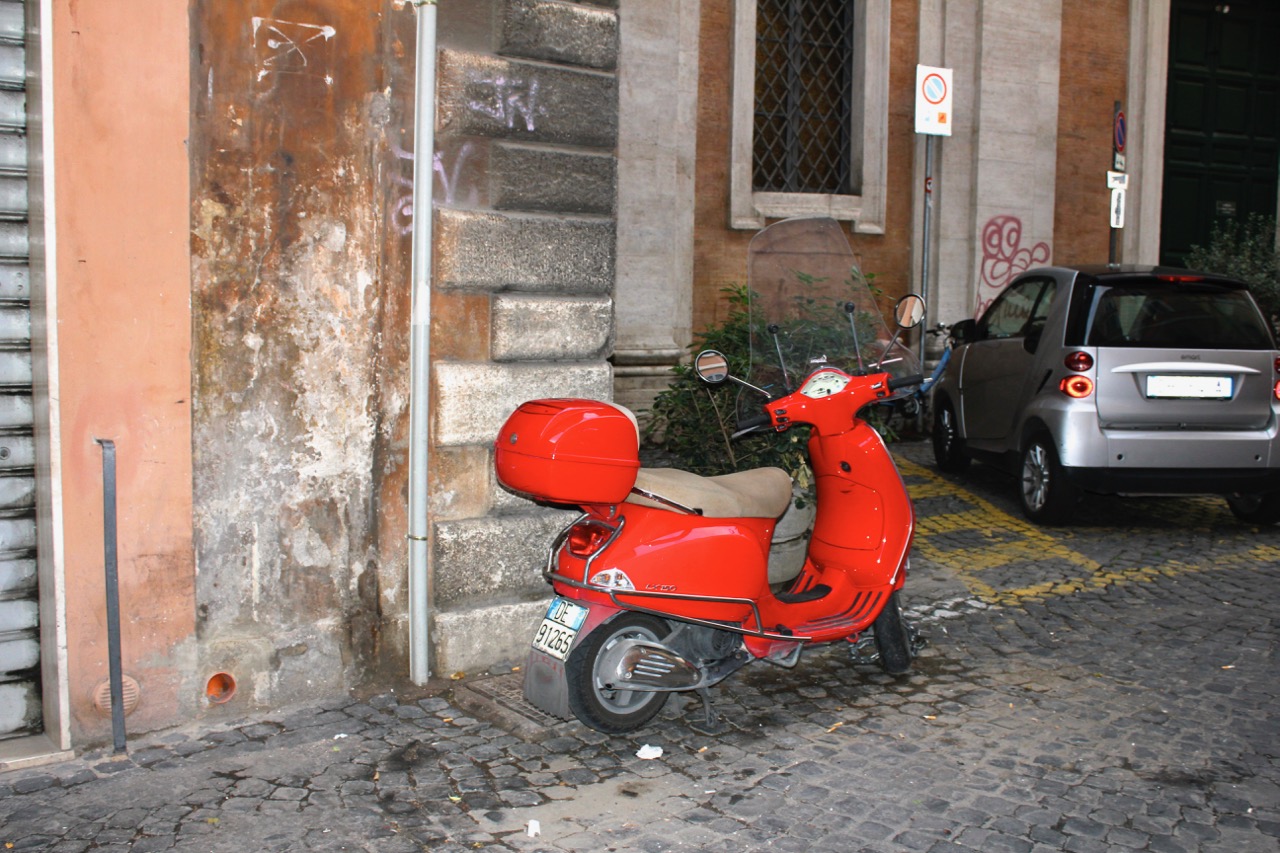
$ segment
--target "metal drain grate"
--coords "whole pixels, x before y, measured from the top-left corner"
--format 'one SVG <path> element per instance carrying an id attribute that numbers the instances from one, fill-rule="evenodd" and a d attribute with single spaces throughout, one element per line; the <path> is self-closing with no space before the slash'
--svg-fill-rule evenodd
<path id="1" fill-rule="evenodd" d="M 459 685 L 455 690 L 455 700 L 473 713 L 489 718 L 509 729 L 518 736 L 531 740 L 538 740 L 560 732 L 572 724 L 539 710 L 526 701 L 523 694 L 523 672 L 514 672 L 475 680 Z"/>

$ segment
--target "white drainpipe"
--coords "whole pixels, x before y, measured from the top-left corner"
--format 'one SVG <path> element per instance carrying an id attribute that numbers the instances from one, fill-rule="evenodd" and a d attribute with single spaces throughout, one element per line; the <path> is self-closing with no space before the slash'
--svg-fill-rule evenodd
<path id="1" fill-rule="evenodd" d="M 417 45 L 416 50 L 412 251 L 411 260 L 411 376 L 408 523 L 410 679 L 416 684 L 425 684 L 430 676 L 429 651 L 430 529 L 427 486 L 429 442 L 430 340 L 430 298 L 432 273 L 434 130 L 435 117 L 437 17 L 436 0 L 411 0 L 417 11 Z"/>

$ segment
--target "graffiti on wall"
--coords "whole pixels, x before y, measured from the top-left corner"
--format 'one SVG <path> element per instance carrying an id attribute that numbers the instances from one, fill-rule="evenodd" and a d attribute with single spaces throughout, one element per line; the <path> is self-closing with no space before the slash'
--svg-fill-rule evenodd
<path id="1" fill-rule="evenodd" d="M 1047 242 L 1041 241 L 1029 247 L 1022 245 L 1023 224 L 1020 218 L 1007 214 L 993 217 L 982 227 L 982 256 L 975 317 L 981 315 L 1012 278 L 1033 266 L 1046 263 L 1050 256 L 1050 247 Z"/>
<path id="2" fill-rule="evenodd" d="M 478 187 L 473 183 L 464 181 L 463 175 L 467 163 L 473 158 L 474 146 L 469 140 L 447 156 L 445 151 L 437 150 L 433 157 L 433 171 L 436 178 L 434 197 L 435 203 L 450 206 L 461 204 L 472 206 L 478 204 Z M 393 142 L 389 146 L 399 168 L 391 177 L 393 184 L 399 188 L 399 194 L 393 203 L 392 216 L 393 226 L 401 237 L 411 233 L 413 222 L 413 165 L 415 158 L 414 153 Z"/>
<path id="3" fill-rule="evenodd" d="M 333 26 L 301 23 L 254 16 L 252 20 L 256 74 L 255 81 L 261 83 L 274 74 L 297 74 L 322 78 L 326 85 L 332 85 L 333 79 L 330 73 L 329 46 L 337 31 Z"/>
<path id="4" fill-rule="evenodd" d="M 467 106 L 473 112 L 485 115 L 505 125 L 507 129 L 515 129 L 518 122 L 527 132 L 534 132 L 542 108 L 539 102 L 539 83 L 537 79 L 501 75 L 489 76 L 473 69 L 468 75 Z"/>

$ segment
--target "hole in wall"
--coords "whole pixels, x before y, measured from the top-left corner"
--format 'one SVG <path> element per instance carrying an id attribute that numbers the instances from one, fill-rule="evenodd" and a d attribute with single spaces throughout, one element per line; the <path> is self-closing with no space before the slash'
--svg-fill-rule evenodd
<path id="1" fill-rule="evenodd" d="M 236 689 L 236 683 L 234 678 L 231 674 L 224 672 L 219 672 L 210 677 L 206 685 L 206 698 L 212 704 L 224 704 L 234 696 Z"/>

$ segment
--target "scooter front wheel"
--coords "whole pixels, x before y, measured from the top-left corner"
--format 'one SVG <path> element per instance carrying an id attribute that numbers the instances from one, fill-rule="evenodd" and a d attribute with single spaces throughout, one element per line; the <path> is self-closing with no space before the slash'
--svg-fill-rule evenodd
<path id="1" fill-rule="evenodd" d="M 887 602 L 873 624 L 874 639 L 879 655 L 879 665 L 884 672 L 891 675 L 902 675 L 908 673 L 915 655 L 912 645 L 910 630 L 902 614 L 899 603 L 898 590 L 891 593 Z"/>
<path id="2" fill-rule="evenodd" d="M 595 630 L 569 655 L 566 666 L 569 706 L 576 717 L 586 725 L 605 734 L 620 734 L 636 730 L 651 720 L 662 708 L 669 695 L 665 692 L 626 690 L 612 683 L 612 674 L 604 671 L 601 662 L 602 655 L 619 642 L 626 639 L 638 639 L 659 642 L 670 633 L 670 625 L 660 618 L 641 613 L 622 613 Z"/>

